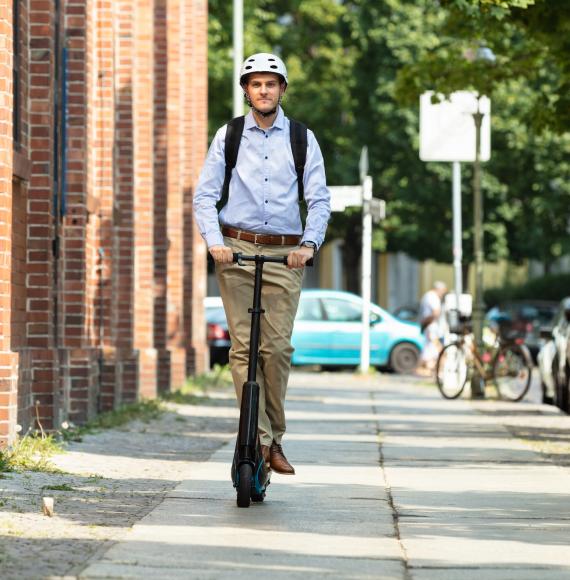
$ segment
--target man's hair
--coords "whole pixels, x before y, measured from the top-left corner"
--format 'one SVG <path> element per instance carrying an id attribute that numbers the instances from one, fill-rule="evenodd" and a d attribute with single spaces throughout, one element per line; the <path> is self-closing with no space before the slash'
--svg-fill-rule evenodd
<path id="1" fill-rule="evenodd" d="M 447 290 L 447 286 L 444 282 L 440 281 L 435 281 L 433 285 L 433 289 L 438 290 Z"/>

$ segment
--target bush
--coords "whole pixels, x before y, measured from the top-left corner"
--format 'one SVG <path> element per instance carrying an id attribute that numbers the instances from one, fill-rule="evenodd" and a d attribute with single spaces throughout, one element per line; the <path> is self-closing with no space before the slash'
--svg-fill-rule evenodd
<path id="1" fill-rule="evenodd" d="M 562 274 L 547 275 L 542 277 L 529 280 L 525 284 L 516 286 L 510 285 L 500 288 L 490 288 L 484 292 L 484 300 L 488 309 L 502 302 L 513 300 L 522 300 L 527 299 L 560 301 L 567 296 L 570 296 L 570 273 Z"/>

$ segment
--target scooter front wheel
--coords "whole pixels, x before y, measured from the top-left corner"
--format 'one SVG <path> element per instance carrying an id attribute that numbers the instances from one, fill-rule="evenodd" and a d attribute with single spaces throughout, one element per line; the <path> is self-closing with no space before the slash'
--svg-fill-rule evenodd
<path id="1" fill-rule="evenodd" d="M 237 507 L 247 508 L 250 504 L 252 473 L 252 466 L 248 463 L 243 463 L 239 468 L 239 479 L 237 489 Z"/>

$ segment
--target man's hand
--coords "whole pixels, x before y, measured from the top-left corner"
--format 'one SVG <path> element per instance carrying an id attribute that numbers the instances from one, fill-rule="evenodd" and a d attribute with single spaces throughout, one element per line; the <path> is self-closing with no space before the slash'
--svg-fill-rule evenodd
<path id="1" fill-rule="evenodd" d="M 220 264 L 233 262 L 233 253 L 232 249 L 226 246 L 222 245 L 216 245 L 209 248 L 209 251 L 215 262 Z"/>
<path id="2" fill-rule="evenodd" d="M 314 250 L 309 247 L 303 246 L 299 248 L 291 251 L 288 255 L 288 269 L 300 268 L 304 267 L 307 261 L 314 257 Z"/>

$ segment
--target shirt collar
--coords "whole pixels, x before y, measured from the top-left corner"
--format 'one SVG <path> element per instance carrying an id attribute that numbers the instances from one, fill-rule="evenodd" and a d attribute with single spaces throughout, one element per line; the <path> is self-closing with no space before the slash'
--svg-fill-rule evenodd
<path id="1" fill-rule="evenodd" d="M 279 105 L 278 108 L 277 115 L 272 126 L 266 130 L 270 130 L 274 128 L 280 129 L 284 129 L 285 125 L 285 116 L 282 108 Z M 251 110 L 245 117 L 244 129 L 249 129 L 258 128 L 258 126 Z"/>

